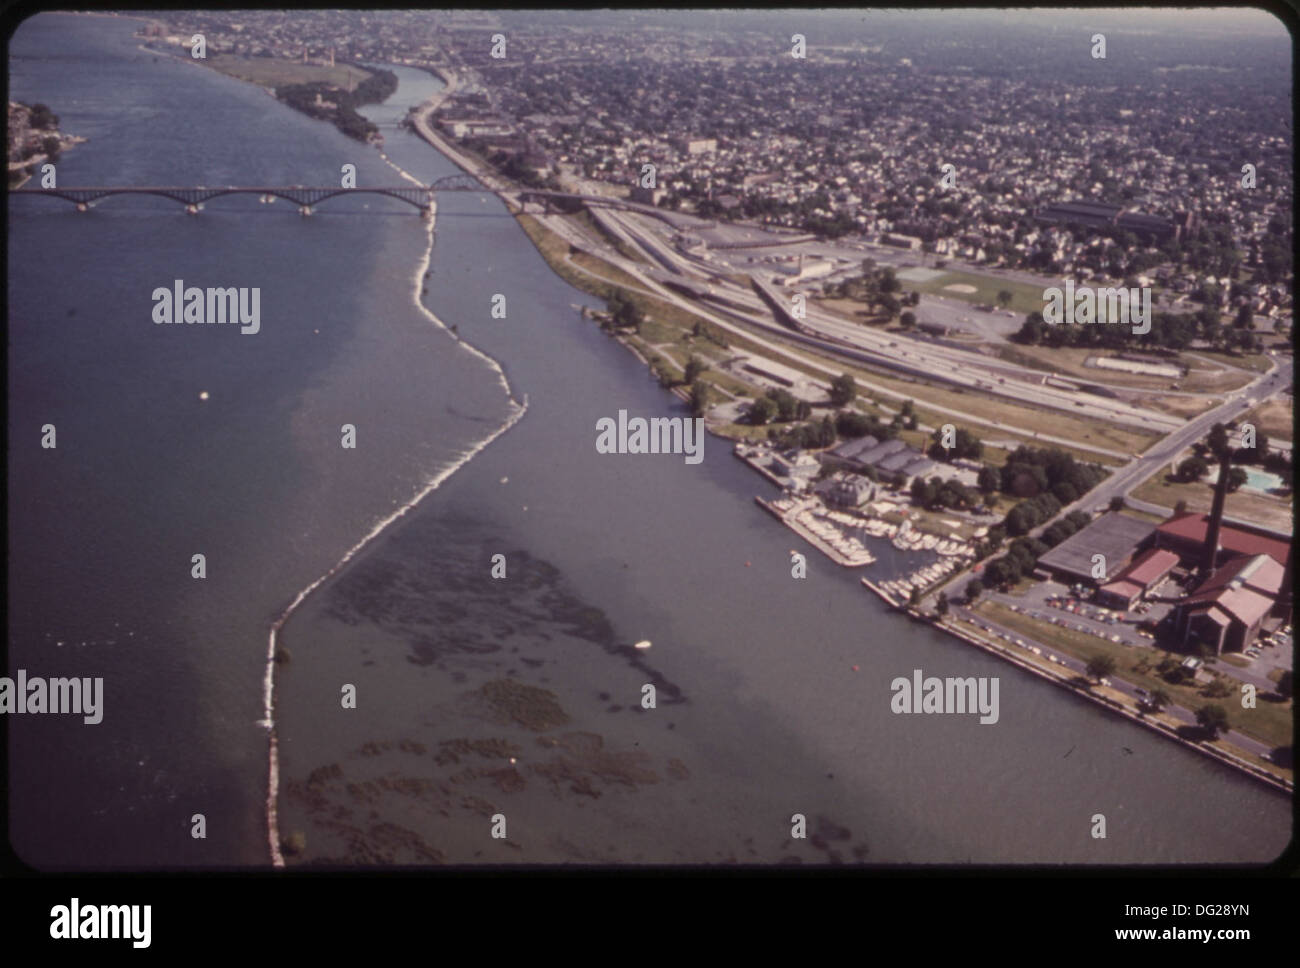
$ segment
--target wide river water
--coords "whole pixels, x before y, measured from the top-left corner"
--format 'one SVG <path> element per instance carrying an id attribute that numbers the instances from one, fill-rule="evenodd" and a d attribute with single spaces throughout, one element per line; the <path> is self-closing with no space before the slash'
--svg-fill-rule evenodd
<path id="1" fill-rule="evenodd" d="M 635 358 L 572 308 L 595 301 L 552 274 L 517 222 L 490 195 L 440 194 L 424 307 L 482 353 L 470 351 L 414 303 L 427 226 L 401 203 L 364 196 L 324 203 L 312 218 L 250 196 L 212 201 L 197 218 L 161 198 L 116 197 L 83 214 L 57 199 L 12 201 L 9 224 L 9 674 L 104 676 L 103 723 L 67 716 L 10 717 L 10 838 L 18 854 L 39 868 L 267 865 L 267 730 L 262 722 L 268 630 L 294 599 L 430 481 L 462 465 L 294 609 L 278 636 L 290 659 L 274 668 L 278 824 L 293 863 L 1083 863 L 1270 862 L 1291 839 L 1290 800 L 974 649 L 895 614 L 753 504 L 773 489 L 710 437 L 698 466 L 677 455 L 608 455 L 594 449 L 600 417 L 685 415 Z M 134 20 L 42 14 L 22 24 L 10 45 L 11 98 L 51 105 L 66 132 L 89 137 L 58 163 L 59 185 L 336 184 L 342 164 L 356 164 L 359 186 L 406 184 L 378 153 L 277 103 L 263 91 L 193 64 L 138 50 Z M 261 287 L 262 331 L 153 325 L 151 291 L 178 278 L 188 285 Z M 913 673 L 1000 678 L 1000 718 L 892 714 L 890 682 Z M 384 126 L 388 158 L 424 183 L 459 169 L 413 134 Z M 398 66 L 399 91 L 366 114 L 385 125 L 442 87 L 426 73 Z M 808 579 L 791 578 L 789 549 L 808 554 Z M 519 412 L 511 393 L 528 411 L 470 460 L 463 460 Z M 39 446 L 44 424 L 57 425 L 57 449 Z M 340 447 L 341 425 L 356 426 L 357 448 Z M 206 555 L 207 578 L 190 576 L 195 553 Z M 493 294 L 506 296 L 507 318 L 492 318 Z M 808 838 L 791 838 L 793 815 L 805 817 Z M 1106 839 L 1090 836 L 1096 813 L 1107 817 Z M 656 687 L 656 708 L 641 707 L 646 684 Z M 492 578 L 494 555 L 505 556 L 506 577 Z"/>

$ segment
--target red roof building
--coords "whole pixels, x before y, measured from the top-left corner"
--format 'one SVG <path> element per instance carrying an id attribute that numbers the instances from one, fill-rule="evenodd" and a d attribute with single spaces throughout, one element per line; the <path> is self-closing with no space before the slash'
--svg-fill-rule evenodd
<path id="1" fill-rule="evenodd" d="M 1155 547 L 1174 551 L 1187 564 L 1198 564 L 1203 553 L 1208 529 L 1209 514 L 1186 513 L 1170 519 L 1157 527 L 1155 533 Z M 1219 562 L 1240 555 L 1250 556 L 1267 555 L 1280 565 L 1286 566 L 1291 546 L 1289 541 L 1257 534 L 1224 522 L 1219 533 Z"/>
<path id="2" fill-rule="evenodd" d="M 1098 597 L 1101 603 L 1109 607 L 1131 610 L 1140 597 L 1165 578 L 1179 562 L 1179 556 L 1170 550 L 1150 549 L 1141 555 L 1113 581 L 1100 587 Z"/>
<path id="3" fill-rule="evenodd" d="M 1175 624 L 1176 631 L 1185 645 L 1201 642 L 1215 649 L 1216 655 L 1228 651 L 1244 651 L 1254 642 L 1263 620 L 1272 608 L 1284 582 L 1284 568 L 1269 555 L 1261 553 L 1251 556 L 1241 555 L 1223 564 L 1190 595 L 1179 604 Z"/>

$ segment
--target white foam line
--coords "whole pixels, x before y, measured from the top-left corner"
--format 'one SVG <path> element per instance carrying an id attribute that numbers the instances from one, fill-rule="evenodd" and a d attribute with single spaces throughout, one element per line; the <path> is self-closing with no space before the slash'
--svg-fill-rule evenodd
<path id="1" fill-rule="evenodd" d="M 279 632 L 294 611 L 319 587 L 341 571 L 359 552 L 395 521 L 403 516 L 493 441 L 514 426 L 528 410 L 528 399 L 525 393 L 522 404 L 516 399 L 505 373 L 496 360 L 459 338 L 457 344 L 485 361 L 496 370 L 500 381 L 513 405 L 513 411 L 503 425 L 486 438 L 463 453 L 431 479 L 411 500 L 377 524 L 330 569 L 301 591 L 271 626 L 268 642 L 267 662 L 264 678 L 264 724 L 269 732 L 267 814 L 270 851 L 273 867 L 285 867 L 280 844 L 277 803 L 279 782 L 278 747 L 274 716 L 274 674 L 276 645 Z M 423 305 L 420 299 L 423 277 L 431 261 L 436 213 L 435 201 L 427 226 L 428 244 L 413 279 L 413 299 L 418 309 L 436 325 L 450 332 L 443 322 Z M 390 165 L 417 184 L 422 184 L 390 161 Z"/>

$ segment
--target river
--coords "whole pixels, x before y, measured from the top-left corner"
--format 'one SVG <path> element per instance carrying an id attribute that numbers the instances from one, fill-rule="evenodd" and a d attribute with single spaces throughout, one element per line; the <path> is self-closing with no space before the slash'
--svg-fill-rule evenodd
<path id="1" fill-rule="evenodd" d="M 927 627 L 890 613 L 849 574 L 811 552 L 751 501 L 773 489 L 710 437 L 699 466 L 674 455 L 598 454 L 595 425 L 601 417 L 686 415 L 634 357 L 571 308 L 594 300 L 556 277 L 497 199 L 471 194 L 441 194 L 425 306 L 500 366 L 527 413 L 304 600 L 280 631 L 291 660 L 275 667 L 279 831 L 297 842 L 288 863 L 1092 863 L 1269 862 L 1290 840 L 1289 800 Z M 427 247 L 423 224 L 400 204 L 354 199 L 323 205 L 312 219 L 254 199 L 214 202 L 197 218 L 162 200 L 116 198 L 83 215 L 55 199 L 10 206 L 10 665 L 37 675 L 105 675 L 105 721 L 96 727 L 65 716 L 11 719 L 11 841 L 38 868 L 265 865 L 266 729 L 259 725 L 268 628 L 290 603 L 381 521 L 504 425 L 517 410 L 494 366 L 437 326 L 412 303 L 412 278 Z M 376 152 L 290 110 L 249 85 L 137 50 L 133 22 L 44 14 L 25 22 L 13 39 L 11 97 L 51 104 L 66 131 L 91 137 L 59 163 L 60 184 L 328 184 L 351 162 L 362 185 L 401 182 Z M 263 324 L 259 335 L 153 326 L 148 293 L 178 277 L 197 285 L 262 286 Z M 1000 677 L 1000 718 L 892 714 L 890 682 L 919 668 L 927 675 Z M 458 169 L 412 133 L 385 128 L 390 159 L 425 183 Z M 392 121 L 440 86 L 424 72 L 396 67 L 400 89 L 368 116 Z M 790 548 L 808 552 L 808 579 L 790 577 Z M 39 427 L 58 425 L 57 451 L 39 448 Z M 190 578 L 192 553 L 207 554 L 208 578 Z M 358 449 L 339 447 L 341 424 L 357 426 Z M 1107 816 L 1107 838 L 1090 836 L 1096 813 Z M 493 295 L 506 296 L 506 319 L 490 314 Z M 196 813 L 206 815 L 206 839 L 191 836 Z M 505 556 L 506 578 L 492 578 L 494 555 Z M 800 814 L 809 836 L 790 836 Z"/>

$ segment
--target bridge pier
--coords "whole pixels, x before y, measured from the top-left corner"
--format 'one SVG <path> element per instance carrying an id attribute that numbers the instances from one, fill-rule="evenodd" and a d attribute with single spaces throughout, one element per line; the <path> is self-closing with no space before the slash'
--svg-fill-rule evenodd
<path id="1" fill-rule="evenodd" d="M 299 208 L 300 214 L 304 216 L 311 216 L 313 213 L 312 207 L 309 205 L 304 205 Z"/>
<path id="2" fill-rule="evenodd" d="M 77 203 L 76 208 L 78 212 L 84 212 L 88 211 L 88 204 L 84 202 L 79 202 L 81 203 Z"/>
<path id="3" fill-rule="evenodd" d="M 433 216 L 432 206 L 427 205 L 421 207 L 420 212 L 422 220 L 430 220 Z"/>
<path id="4" fill-rule="evenodd" d="M 194 215 L 198 214 L 198 206 L 195 204 L 187 204 L 186 208 L 186 212 L 189 214 Z"/>

